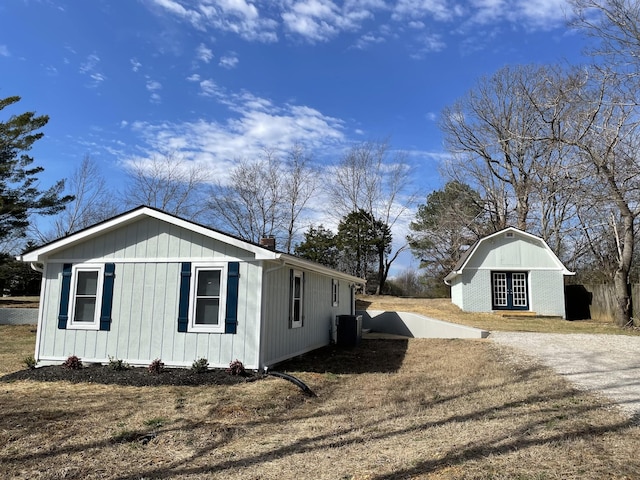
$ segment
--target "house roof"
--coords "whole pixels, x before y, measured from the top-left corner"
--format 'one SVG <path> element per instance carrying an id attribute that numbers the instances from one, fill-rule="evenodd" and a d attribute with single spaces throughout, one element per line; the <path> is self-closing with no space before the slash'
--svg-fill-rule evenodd
<path id="1" fill-rule="evenodd" d="M 524 237 L 540 242 L 549 255 L 564 275 L 574 275 L 575 273 L 568 270 L 562 263 L 556 255 L 542 238 L 518 229 L 514 227 L 508 227 L 478 240 L 465 251 L 456 264 L 451 272 L 445 277 L 444 281 L 448 286 L 451 280 L 462 273 L 472 256 L 477 251 L 481 244 L 490 240 L 509 231 L 516 233 Z"/>
<path id="2" fill-rule="evenodd" d="M 239 248 L 254 254 L 256 260 L 263 260 L 274 261 L 300 268 L 303 268 L 346 280 L 359 284 L 366 284 L 365 280 L 292 255 L 270 249 L 260 245 L 197 223 L 181 218 L 158 209 L 146 206 L 140 206 L 104 221 L 26 252 L 16 257 L 20 261 L 35 263 L 45 262 L 50 255 L 79 243 L 90 240 L 99 236 L 145 217 L 154 218 Z"/>

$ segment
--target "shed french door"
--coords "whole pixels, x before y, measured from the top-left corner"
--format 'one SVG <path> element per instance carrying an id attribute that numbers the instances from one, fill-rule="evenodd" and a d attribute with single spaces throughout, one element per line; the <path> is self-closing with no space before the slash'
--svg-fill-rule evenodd
<path id="1" fill-rule="evenodd" d="M 493 309 L 514 310 L 528 310 L 528 299 L 527 272 L 492 272 L 492 289 Z"/>

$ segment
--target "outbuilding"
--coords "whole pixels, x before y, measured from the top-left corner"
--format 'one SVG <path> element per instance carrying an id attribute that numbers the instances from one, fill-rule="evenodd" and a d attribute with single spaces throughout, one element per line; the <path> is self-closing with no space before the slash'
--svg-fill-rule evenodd
<path id="1" fill-rule="evenodd" d="M 74 354 L 84 362 L 107 363 L 112 357 L 136 366 L 146 366 L 158 358 L 168 367 L 188 367 L 199 358 L 206 358 L 211 367 L 224 368 L 237 358 L 248 369 L 260 369 L 329 344 L 336 316 L 355 314 L 355 290 L 364 280 L 276 250 L 271 242 L 255 244 L 152 208 L 143 206 L 25 253 L 17 258 L 43 269 L 35 357 L 39 365 L 59 364 Z"/>
<path id="2" fill-rule="evenodd" d="M 475 312 L 510 311 L 529 312 L 536 315 L 566 317 L 565 309 L 564 276 L 575 274 L 565 267 L 543 239 L 513 227 L 509 227 L 481 239 L 469 248 L 462 256 L 452 272 L 445 277 L 445 283 L 451 286 L 451 301 L 464 311 Z"/>

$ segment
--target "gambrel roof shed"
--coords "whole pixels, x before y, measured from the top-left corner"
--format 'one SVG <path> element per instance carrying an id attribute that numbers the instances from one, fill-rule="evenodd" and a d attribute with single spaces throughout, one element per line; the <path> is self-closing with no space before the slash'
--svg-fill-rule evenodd
<path id="1" fill-rule="evenodd" d="M 17 258 L 21 261 L 44 264 L 35 359 L 42 364 L 63 362 L 69 355 L 76 355 L 88 362 L 107 362 L 110 356 L 135 365 L 147 365 L 158 357 L 168 366 L 190 366 L 195 359 L 207 358 L 211 366 L 223 368 L 237 358 L 248 368 L 258 369 L 328 344 L 332 322 L 336 315 L 355 314 L 355 286 L 364 284 L 364 280 L 291 255 L 270 249 L 149 207 L 139 207 L 108 220 L 25 253 Z"/>
<path id="2" fill-rule="evenodd" d="M 452 271 L 445 278 L 445 283 L 451 286 L 452 302 L 465 311 L 487 312 L 501 310 L 517 310 L 533 312 L 539 314 L 565 317 L 564 292 L 564 276 L 575 274 L 566 268 L 544 240 L 536 236 L 515 228 L 510 227 L 480 239 L 464 253 Z"/>

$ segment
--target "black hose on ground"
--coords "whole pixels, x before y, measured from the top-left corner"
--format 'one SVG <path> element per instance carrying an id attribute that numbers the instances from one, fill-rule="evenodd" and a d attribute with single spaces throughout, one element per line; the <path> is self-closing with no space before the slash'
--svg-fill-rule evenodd
<path id="1" fill-rule="evenodd" d="M 291 375 L 280 372 L 274 371 L 267 371 L 267 374 L 282 378 L 291 382 L 298 386 L 307 395 L 313 397 L 317 396 L 306 384 L 297 378 Z"/>

